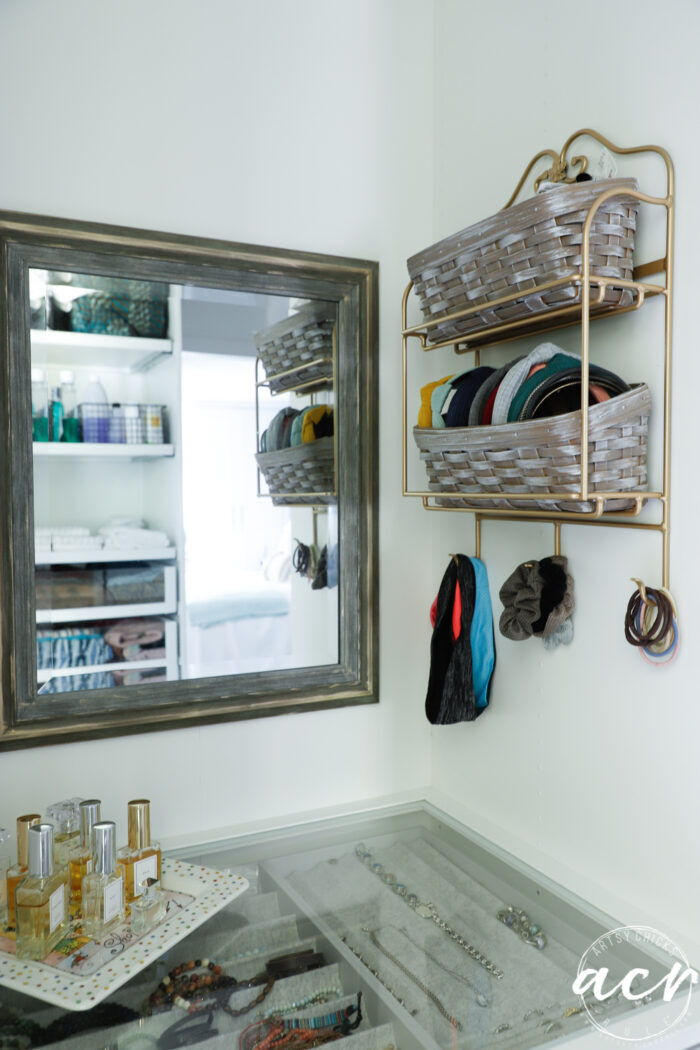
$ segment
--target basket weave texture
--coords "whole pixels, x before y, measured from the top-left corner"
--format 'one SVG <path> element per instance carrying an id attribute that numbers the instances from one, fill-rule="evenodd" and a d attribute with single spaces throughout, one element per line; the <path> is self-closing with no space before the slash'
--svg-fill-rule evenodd
<path id="1" fill-rule="evenodd" d="M 429 489 L 435 493 L 438 505 L 448 507 L 523 509 L 538 507 L 547 510 L 591 512 L 596 508 L 594 501 L 518 501 L 505 498 L 489 500 L 468 500 L 467 493 L 489 493 L 505 497 L 517 493 L 580 492 L 581 447 L 580 436 L 581 410 L 564 415 L 503 425 L 444 429 L 414 428 L 414 437 L 427 471 Z M 646 483 L 647 436 L 651 399 L 647 384 L 641 384 L 622 394 L 589 408 L 589 492 L 643 490 Z M 634 506 L 633 500 L 605 500 L 605 511 L 623 510 Z"/>
<path id="2" fill-rule="evenodd" d="M 527 291 L 548 281 L 581 272 L 582 231 L 589 210 L 595 199 L 607 188 L 637 188 L 636 179 L 603 179 L 571 185 L 558 186 L 502 211 L 438 243 L 408 259 L 408 266 L 425 320 L 432 320 L 522 291 L 522 296 L 501 306 L 485 307 L 469 317 L 436 325 L 428 334 L 428 341 L 435 342 L 476 333 L 483 328 L 576 304 L 581 298 L 580 286 L 566 285 L 541 293 Z M 595 214 L 590 233 L 591 275 L 632 280 L 633 256 L 638 200 L 623 195 L 606 200 Z M 630 290 L 607 288 L 603 302 L 607 305 L 625 307 L 633 302 Z"/>
<path id="3" fill-rule="evenodd" d="M 328 437 L 272 452 L 256 454 L 256 460 L 271 493 L 273 505 L 333 504 L 337 501 L 332 494 L 334 490 L 334 437 Z M 325 493 L 326 495 L 306 496 L 305 493 Z M 285 493 L 294 493 L 299 495 L 285 497 Z"/>
<path id="4" fill-rule="evenodd" d="M 318 302 L 303 308 L 296 314 L 254 335 L 254 343 L 268 378 L 292 369 L 299 369 L 294 374 L 270 381 L 269 386 L 273 393 L 293 389 L 299 385 L 325 379 L 332 381 L 333 328 L 335 323 L 336 309 L 335 304 Z M 328 358 L 322 364 L 314 365 L 308 364 L 320 358 Z"/>

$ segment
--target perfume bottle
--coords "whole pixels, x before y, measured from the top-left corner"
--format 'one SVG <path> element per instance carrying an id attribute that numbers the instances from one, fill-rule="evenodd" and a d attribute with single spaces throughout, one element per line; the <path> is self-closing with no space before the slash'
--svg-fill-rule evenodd
<path id="1" fill-rule="evenodd" d="M 29 828 L 27 833 L 28 849 L 28 873 L 19 884 L 15 892 L 17 929 L 16 934 L 16 955 L 18 959 L 42 960 L 50 953 L 66 932 L 68 919 L 68 873 L 66 869 L 54 871 L 54 829 L 52 825 L 40 823 Z"/>
<path id="2" fill-rule="evenodd" d="M 138 938 L 148 932 L 165 918 L 166 910 L 166 901 L 165 894 L 155 879 L 147 878 L 141 886 L 141 895 L 134 900 L 131 906 L 131 929 Z"/>
<path id="3" fill-rule="evenodd" d="M 83 800 L 79 805 L 80 823 L 80 845 L 69 859 L 70 881 L 70 894 L 71 902 L 80 902 L 82 894 L 82 878 L 92 871 L 92 840 L 91 833 L 93 825 L 100 820 L 100 800 L 95 799 Z"/>
<path id="4" fill-rule="evenodd" d="M 10 860 L 9 841 L 11 837 L 10 831 L 4 828 L 0 828 L 0 925 L 6 924 L 8 919 L 7 898 L 7 872 L 10 866 Z"/>
<path id="5" fill-rule="evenodd" d="M 37 814 L 29 814 L 18 817 L 16 823 L 17 845 L 17 863 L 8 869 L 6 882 L 7 892 L 8 923 L 15 924 L 15 894 L 17 886 L 28 873 L 28 832 L 29 828 L 41 823 L 41 816 Z"/>
<path id="6" fill-rule="evenodd" d="M 82 879 L 82 911 L 84 932 L 95 940 L 100 940 L 113 928 L 125 920 L 125 888 L 124 869 L 117 861 L 116 838 L 116 824 L 111 821 L 100 821 L 92 825 L 92 862 L 93 870 Z"/>
<path id="7" fill-rule="evenodd" d="M 118 859 L 124 866 L 126 874 L 126 900 L 129 904 L 141 895 L 143 885 L 148 878 L 160 881 L 161 875 L 161 850 L 159 844 L 151 841 L 150 828 L 150 800 L 139 799 L 128 802 L 128 845 L 119 851 Z"/>
<path id="8" fill-rule="evenodd" d="M 47 817 L 55 826 L 55 833 L 54 846 L 55 852 L 54 861 L 56 869 L 68 867 L 70 859 L 80 847 L 80 831 L 79 798 L 74 798 L 52 804 L 47 809 Z"/>

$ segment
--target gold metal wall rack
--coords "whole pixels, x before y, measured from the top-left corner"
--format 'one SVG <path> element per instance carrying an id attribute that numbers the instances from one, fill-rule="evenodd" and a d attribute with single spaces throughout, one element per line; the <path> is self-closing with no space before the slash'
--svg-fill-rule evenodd
<path id="1" fill-rule="evenodd" d="M 523 319 L 491 325 L 455 340 L 428 343 L 428 332 L 439 323 L 466 318 L 483 308 L 482 304 L 413 326 L 408 326 L 408 309 L 413 282 L 409 282 L 402 299 L 403 448 L 403 496 L 420 497 L 426 510 L 470 512 L 475 515 L 475 553 L 480 557 L 482 520 L 550 521 L 555 527 L 555 550 L 559 552 L 561 524 L 580 524 L 658 532 L 662 542 L 662 588 L 669 588 L 670 566 L 670 473 L 674 193 L 674 168 L 668 152 L 660 146 L 619 147 L 593 129 L 582 129 L 569 136 L 561 151 L 542 150 L 528 164 L 505 208 L 511 207 L 534 167 L 544 158 L 551 158 L 551 167 L 535 178 L 535 189 L 544 178 L 551 181 L 574 182 L 573 166 L 585 171 L 588 158 L 568 155 L 573 142 L 588 135 L 616 155 L 657 154 L 666 167 L 666 194 L 662 198 L 625 188 L 625 195 L 665 210 L 665 257 L 634 267 L 634 280 L 609 279 L 590 274 L 590 231 L 595 214 L 606 200 L 621 193 L 615 189 L 603 191 L 594 201 L 584 222 L 581 270 L 528 290 L 528 294 L 569 286 L 581 290 L 580 302 Z M 543 493 L 507 493 L 508 501 L 522 503 L 522 509 L 499 509 L 471 507 L 441 507 L 432 502 L 440 495 L 434 491 L 412 490 L 408 488 L 408 342 L 414 339 L 425 352 L 451 345 L 457 354 L 473 353 L 475 366 L 479 364 L 480 350 L 571 325 L 580 325 L 582 370 L 581 441 L 581 469 L 579 493 L 547 493 L 545 499 L 595 502 L 592 512 L 566 512 L 528 507 L 528 503 L 543 500 Z M 639 310 L 648 299 L 660 296 L 664 299 L 663 453 L 661 489 L 657 491 L 589 492 L 588 438 L 589 420 L 583 401 L 589 385 L 590 323 L 612 313 L 618 314 Z M 631 304 L 620 308 L 604 303 L 607 288 L 628 289 L 634 297 Z M 657 501 L 661 509 L 661 521 L 652 523 L 635 521 L 646 501 Z M 606 499 L 635 499 L 633 509 L 612 515 L 602 513 Z M 520 291 L 489 302 L 490 307 L 513 302 L 524 294 Z M 495 494 L 468 492 L 469 501 L 478 503 L 493 499 Z M 664 283 L 651 283 L 646 279 L 658 274 Z"/>

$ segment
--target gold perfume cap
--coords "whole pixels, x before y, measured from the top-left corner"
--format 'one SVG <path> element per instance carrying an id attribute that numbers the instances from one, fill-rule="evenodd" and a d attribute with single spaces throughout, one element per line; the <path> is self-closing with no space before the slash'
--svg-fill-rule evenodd
<path id="1" fill-rule="evenodd" d="M 16 822 L 17 840 L 18 865 L 25 867 L 28 865 L 28 832 L 29 828 L 42 822 L 40 814 L 28 814 L 18 817 Z"/>
<path id="2" fill-rule="evenodd" d="M 139 850 L 149 846 L 151 842 L 150 823 L 150 800 L 138 799 L 128 802 L 128 844 L 130 849 Z"/>

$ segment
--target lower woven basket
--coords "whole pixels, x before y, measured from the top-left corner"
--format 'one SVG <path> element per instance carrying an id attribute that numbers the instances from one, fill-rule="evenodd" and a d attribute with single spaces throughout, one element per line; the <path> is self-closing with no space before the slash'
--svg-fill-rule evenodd
<path id="1" fill-rule="evenodd" d="M 526 510 L 530 508 L 593 513 L 596 501 L 564 500 L 546 500 L 546 493 L 579 493 L 581 465 L 581 410 L 560 416 L 501 425 L 444 429 L 414 428 L 414 437 L 428 474 L 428 484 L 439 506 Z M 589 408 L 588 478 L 590 491 L 638 491 L 645 489 L 647 474 L 647 437 L 651 399 L 647 384 L 641 384 L 622 394 Z M 612 499 L 604 502 L 604 511 L 620 511 L 634 507 L 634 500 Z M 541 500 L 516 501 L 507 496 L 527 493 L 543 494 Z M 469 494 L 489 493 L 498 499 L 470 501 Z"/>
<path id="2" fill-rule="evenodd" d="M 334 487 L 334 437 L 327 437 L 272 452 L 261 452 L 256 454 L 256 460 L 271 494 L 273 505 L 321 504 L 325 505 L 335 503 Z"/>

